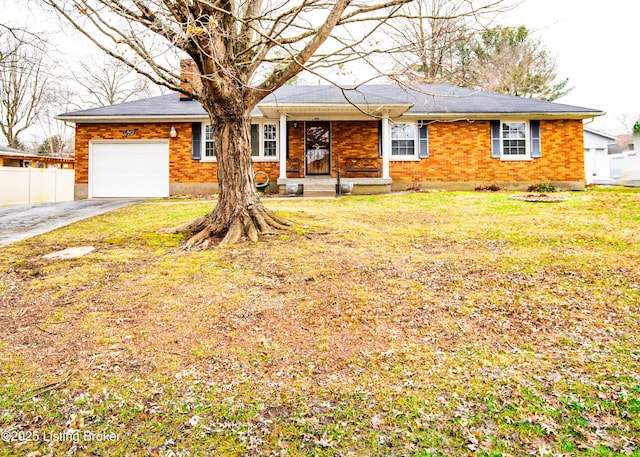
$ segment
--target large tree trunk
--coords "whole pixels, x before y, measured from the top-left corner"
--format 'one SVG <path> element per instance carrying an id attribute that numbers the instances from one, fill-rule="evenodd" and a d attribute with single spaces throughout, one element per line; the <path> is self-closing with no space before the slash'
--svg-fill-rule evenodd
<path id="1" fill-rule="evenodd" d="M 275 230 L 285 229 L 289 222 L 276 216 L 262 205 L 256 189 L 251 158 L 250 137 L 250 110 L 241 108 L 243 104 L 237 100 L 223 104 L 219 101 L 213 106 L 205 106 L 210 116 L 216 149 L 219 191 L 219 196 L 217 204 L 213 211 L 207 215 L 194 221 L 184 231 L 185 237 L 184 248 L 189 249 L 207 249 L 217 245 L 221 247 L 233 244 L 245 238 L 256 242 L 260 235 L 271 233 Z"/>

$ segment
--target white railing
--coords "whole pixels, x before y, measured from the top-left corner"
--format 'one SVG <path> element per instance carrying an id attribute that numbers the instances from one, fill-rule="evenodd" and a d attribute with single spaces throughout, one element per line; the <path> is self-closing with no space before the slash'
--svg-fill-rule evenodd
<path id="1" fill-rule="evenodd" d="M 74 200 L 74 170 L 53 168 L 34 168 L 8 167 L 0 166 L 0 205 L 25 204 L 70 201 Z"/>

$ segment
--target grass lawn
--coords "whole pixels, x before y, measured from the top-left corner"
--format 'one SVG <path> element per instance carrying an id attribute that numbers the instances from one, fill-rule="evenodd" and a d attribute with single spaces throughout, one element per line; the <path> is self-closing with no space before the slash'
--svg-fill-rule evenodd
<path id="1" fill-rule="evenodd" d="M 100 216 L 0 249 L 0 433 L 0 456 L 244 456 L 399 456 L 640 455 L 640 191 L 597 189 L 568 195 L 562 203 L 532 203 L 510 200 L 507 193 L 417 193 L 307 201 L 291 199 L 266 201 L 271 209 L 294 222 L 293 231 L 253 244 L 205 252 L 181 252 L 179 236 L 156 233 L 161 229 L 177 226 L 211 210 L 212 202 L 188 201 L 147 202 Z M 68 247 L 94 245 L 95 252 L 74 260 L 44 260 L 42 255 Z"/>

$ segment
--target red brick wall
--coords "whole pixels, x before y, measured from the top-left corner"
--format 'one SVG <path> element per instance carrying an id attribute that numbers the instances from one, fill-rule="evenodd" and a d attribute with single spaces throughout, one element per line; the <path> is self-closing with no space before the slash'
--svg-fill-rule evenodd
<path id="1" fill-rule="evenodd" d="M 581 120 L 542 120 L 541 125 L 541 145 L 542 157 L 531 161 L 505 161 L 491 158 L 490 121 L 475 121 L 471 123 L 465 121 L 434 123 L 429 125 L 429 158 L 414 162 L 390 162 L 390 175 L 394 181 L 413 182 L 450 182 L 479 181 L 483 182 L 572 181 L 584 181 L 584 161 L 583 126 Z"/>
<path id="2" fill-rule="evenodd" d="M 581 120 L 542 120 L 541 125 L 541 140 L 542 158 L 531 161 L 503 161 L 491 158 L 490 121 L 434 123 L 429 126 L 429 158 L 410 162 L 390 161 L 390 174 L 394 181 L 409 182 L 456 182 L 473 181 L 477 182 L 574 181 L 584 181 L 583 128 Z M 191 123 L 160 123 L 156 124 L 76 124 L 76 184 L 88 184 L 88 150 L 89 140 L 126 139 L 170 139 L 170 183 L 216 183 L 217 164 L 213 162 L 203 162 L 191 159 Z M 378 157 L 378 121 L 334 121 L 332 125 L 332 151 L 339 154 L 341 172 L 348 157 Z M 290 121 L 288 127 L 288 139 L 289 157 L 304 163 L 304 122 L 299 122 L 296 129 Z M 279 162 L 255 162 L 254 171 L 266 171 L 273 182 L 279 177 Z M 177 138 L 168 138 L 171 125 L 175 126 L 178 134 Z M 121 130 L 136 129 L 132 136 L 125 137 Z"/>
<path id="3" fill-rule="evenodd" d="M 378 158 L 379 151 L 378 121 L 347 121 L 345 122 L 332 122 L 332 152 L 338 154 L 341 176 L 345 176 L 345 161 L 349 158 Z M 374 173 L 358 173 L 356 177 L 379 177 Z M 378 165 L 381 171 L 381 159 L 377 159 Z"/>
<path id="4" fill-rule="evenodd" d="M 192 160 L 191 123 L 159 123 L 157 124 L 77 124 L 75 143 L 76 170 L 75 177 L 76 184 L 88 184 L 88 149 L 90 140 L 124 140 L 147 139 L 170 139 L 170 183 L 217 183 L 217 163 Z M 272 181 L 276 181 L 279 175 L 279 162 L 255 162 L 254 171 L 266 171 Z M 169 132 L 172 124 L 176 127 L 177 138 L 169 138 Z M 126 137 L 120 130 L 135 130 L 133 135 Z"/>

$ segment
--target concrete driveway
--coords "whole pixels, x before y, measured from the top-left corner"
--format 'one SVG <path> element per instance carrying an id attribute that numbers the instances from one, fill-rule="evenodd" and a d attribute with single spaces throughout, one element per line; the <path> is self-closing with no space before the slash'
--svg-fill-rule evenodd
<path id="1" fill-rule="evenodd" d="M 36 205 L 23 205 L 0 207 L 0 247 L 31 237 L 42 234 L 73 223 L 83 219 L 98 215 L 139 202 L 141 200 L 81 200 L 77 201 Z"/>

